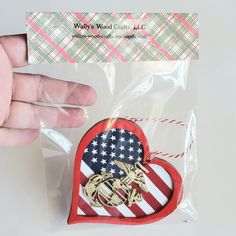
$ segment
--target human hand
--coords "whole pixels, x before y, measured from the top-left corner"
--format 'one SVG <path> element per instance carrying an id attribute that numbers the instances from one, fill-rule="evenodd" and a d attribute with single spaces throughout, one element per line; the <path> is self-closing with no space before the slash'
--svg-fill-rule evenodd
<path id="1" fill-rule="evenodd" d="M 47 127 L 53 127 L 68 128 L 81 126 L 85 120 L 84 111 L 80 108 L 58 108 L 35 105 L 34 102 L 45 102 L 51 104 L 59 104 L 80 105 L 85 106 L 92 105 L 96 99 L 96 93 L 94 89 L 89 86 L 65 81 L 54 80 L 45 76 L 19 73 L 13 73 L 12 69 L 22 67 L 27 65 L 27 54 L 26 35 L 17 35 L 13 36 L 0 36 L 0 146 L 11 146 L 29 143 L 36 139 L 38 135 L 41 121 Z"/>

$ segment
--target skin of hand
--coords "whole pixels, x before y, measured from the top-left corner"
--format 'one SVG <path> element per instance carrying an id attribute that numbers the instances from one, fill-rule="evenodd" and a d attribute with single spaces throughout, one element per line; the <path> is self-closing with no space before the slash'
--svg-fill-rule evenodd
<path id="1" fill-rule="evenodd" d="M 26 144 L 35 140 L 39 133 L 40 124 L 50 128 L 73 128 L 81 126 L 85 121 L 85 117 L 84 110 L 80 108 L 73 108 L 63 107 L 63 105 L 89 106 L 95 103 L 96 99 L 96 93 L 94 89 L 87 85 L 80 84 L 53 79 L 43 75 L 38 75 L 22 73 L 17 73 L 13 72 L 13 68 L 19 68 L 27 65 L 27 45 L 26 34 L 21 35 L 5 36 L 0 36 L 0 146 L 12 146 Z M 49 106 L 42 106 L 34 104 L 36 102 L 41 102 L 51 105 Z M 62 104 L 60 108 L 51 106 L 53 104 Z"/>

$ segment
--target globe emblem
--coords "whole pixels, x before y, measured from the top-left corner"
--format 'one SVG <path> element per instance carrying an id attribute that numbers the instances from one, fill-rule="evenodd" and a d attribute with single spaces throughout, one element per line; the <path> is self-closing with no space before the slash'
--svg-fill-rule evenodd
<path id="1" fill-rule="evenodd" d="M 120 180 L 121 179 L 114 178 L 110 178 L 108 179 L 107 179 L 101 183 L 100 184 L 98 188 L 98 198 L 102 205 L 110 207 L 115 207 L 120 205 L 124 203 L 127 199 L 127 186 L 124 185 Z"/>
<path id="2" fill-rule="evenodd" d="M 95 207 L 100 207 L 104 206 L 111 207 L 116 207 L 126 202 L 127 202 L 128 206 L 132 206 L 132 204 L 142 201 L 143 197 L 141 192 L 140 192 L 135 188 L 132 187 L 132 182 L 139 186 L 140 189 L 144 192 L 148 192 L 148 190 L 145 181 L 143 172 L 149 173 L 148 171 L 141 163 L 137 162 L 133 165 L 115 160 L 115 164 L 125 172 L 126 176 L 122 177 L 119 179 L 114 177 L 112 173 L 106 173 L 106 172 L 99 174 L 92 175 L 89 179 L 84 188 L 84 193 L 89 199 L 91 205 Z"/>

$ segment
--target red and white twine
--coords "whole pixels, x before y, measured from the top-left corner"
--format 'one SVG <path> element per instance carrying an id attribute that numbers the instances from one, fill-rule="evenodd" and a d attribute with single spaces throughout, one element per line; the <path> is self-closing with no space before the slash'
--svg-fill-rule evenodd
<path id="1" fill-rule="evenodd" d="M 191 131 L 190 132 L 190 138 L 191 136 L 190 142 L 187 148 L 182 152 L 175 154 L 168 152 L 157 151 L 151 152 L 150 160 L 151 159 L 155 157 L 170 158 L 174 159 L 185 156 L 192 148 L 194 143 L 194 137 Z M 171 119 L 165 118 L 138 118 L 127 116 L 124 117 L 134 122 L 141 122 L 150 121 L 162 123 L 169 124 L 177 125 L 186 129 L 188 129 L 188 125 L 184 122 L 180 120 Z"/>

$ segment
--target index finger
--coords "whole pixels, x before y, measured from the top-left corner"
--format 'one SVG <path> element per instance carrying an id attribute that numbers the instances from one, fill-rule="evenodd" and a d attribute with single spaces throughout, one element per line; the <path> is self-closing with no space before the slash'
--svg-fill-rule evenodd
<path id="1" fill-rule="evenodd" d="M 27 47 L 27 38 L 26 34 L 18 34 L 20 35 L 1 36 L 0 37 L 0 43 L 4 49 L 13 67 L 20 67 L 25 66 L 28 64 Z"/>

